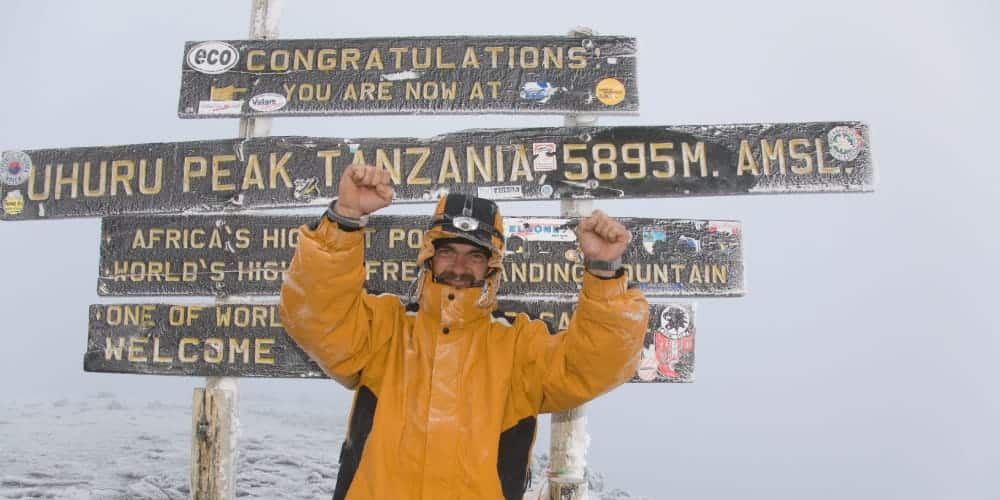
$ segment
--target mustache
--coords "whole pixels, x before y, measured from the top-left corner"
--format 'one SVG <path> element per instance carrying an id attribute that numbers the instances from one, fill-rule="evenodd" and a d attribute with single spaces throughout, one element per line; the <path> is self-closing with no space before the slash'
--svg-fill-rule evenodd
<path id="1" fill-rule="evenodd" d="M 461 282 L 468 283 L 470 287 L 481 284 L 483 282 L 476 282 L 475 276 L 469 273 L 461 273 L 461 274 L 450 271 L 445 271 L 434 277 L 437 282 Z"/>

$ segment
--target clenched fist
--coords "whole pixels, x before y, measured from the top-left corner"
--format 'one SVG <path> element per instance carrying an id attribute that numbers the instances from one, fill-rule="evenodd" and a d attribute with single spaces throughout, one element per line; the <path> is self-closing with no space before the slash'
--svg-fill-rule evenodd
<path id="1" fill-rule="evenodd" d="M 580 250 L 586 257 L 592 260 L 599 260 L 612 261 L 620 258 L 624 253 L 627 246 L 633 237 L 625 226 L 602 211 L 596 209 L 591 215 L 580 220 L 575 231 Z"/>
<path id="2" fill-rule="evenodd" d="M 336 213 L 346 217 L 357 218 L 372 213 L 391 204 L 394 196 L 391 178 L 387 170 L 368 165 L 351 165 L 346 168 L 339 181 L 338 199 L 335 208 Z"/>

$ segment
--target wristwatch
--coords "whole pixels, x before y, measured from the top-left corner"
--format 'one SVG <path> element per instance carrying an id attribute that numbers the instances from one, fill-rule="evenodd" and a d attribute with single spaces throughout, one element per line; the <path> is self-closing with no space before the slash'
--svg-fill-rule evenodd
<path id="1" fill-rule="evenodd" d="M 367 214 L 357 218 L 348 217 L 335 212 L 336 200 L 334 200 L 327 209 L 325 215 L 327 219 L 338 224 L 341 228 L 349 230 L 356 230 L 364 227 L 367 225 L 369 217 Z"/>
<path id="2" fill-rule="evenodd" d="M 588 270 L 598 270 L 603 271 L 616 272 L 623 267 L 621 257 L 611 261 L 591 259 L 584 257 L 584 267 Z"/>

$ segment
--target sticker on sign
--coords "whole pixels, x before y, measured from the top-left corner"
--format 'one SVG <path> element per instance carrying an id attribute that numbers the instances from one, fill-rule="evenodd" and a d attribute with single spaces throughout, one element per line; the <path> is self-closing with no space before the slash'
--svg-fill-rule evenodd
<path id="1" fill-rule="evenodd" d="M 567 224 L 569 219 L 549 218 L 528 218 L 506 217 L 504 221 L 505 225 L 505 237 L 509 238 L 513 236 L 519 237 L 526 241 L 556 241 L 571 242 L 576 240 L 575 234 Z"/>
<path id="2" fill-rule="evenodd" d="M 6 185 L 15 186 L 24 183 L 31 175 L 33 164 L 30 156 L 23 152 L 19 151 L 4 151 L 0 157 L 0 182 Z"/>
<path id="3" fill-rule="evenodd" d="M 508 185 L 506 186 L 482 186 L 478 187 L 478 196 L 482 198 L 493 199 L 520 199 L 524 197 L 521 185 Z"/>
<path id="4" fill-rule="evenodd" d="M 555 171 L 557 169 L 556 152 L 556 144 L 552 142 L 544 143 L 532 143 L 533 163 L 533 168 L 535 172 Z"/>
<path id="5" fill-rule="evenodd" d="M 285 106 L 287 102 L 286 96 L 276 93 L 265 93 L 253 96 L 249 101 L 249 106 L 254 110 L 262 112 L 269 112 L 279 110 Z"/>
<path id="6" fill-rule="evenodd" d="M 199 104 L 198 113 L 204 115 L 239 115 L 242 109 L 244 100 L 227 100 L 225 101 L 200 101 Z"/>
<path id="7" fill-rule="evenodd" d="M 188 51 L 186 59 L 187 63 L 192 69 L 205 74 L 219 74 L 224 73 L 235 66 L 238 62 L 239 58 L 239 53 L 233 46 L 225 42 L 217 41 L 210 41 L 200 43 L 194 46 Z"/>
<path id="8" fill-rule="evenodd" d="M 3 211 L 5 215 L 15 216 L 20 214 L 23 210 L 24 206 L 24 198 L 20 191 L 21 190 L 14 190 L 6 194 L 3 200 Z"/>

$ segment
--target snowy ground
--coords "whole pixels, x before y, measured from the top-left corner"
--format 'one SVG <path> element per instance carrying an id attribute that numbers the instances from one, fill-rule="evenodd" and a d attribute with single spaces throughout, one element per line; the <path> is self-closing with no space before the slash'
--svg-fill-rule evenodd
<path id="1" fill-rule="evenodd" d="M 106 392 L 87 399 L 6 403 L 0 406 L 0 499 L 135 500 L 179 500 L 188 498 L 191 403 L 125 402 Z M 311 402 L 291 405 L 267 400 L 243 400 L 240 404 L 241 427 L 237 495 L 240 499 L 331 499 L 338 467 L 335 458 L 343 437 L 346 409 Z M 600 474 L 592 474 L 592 500 L 635 498 L 626 492 L 605 488 Z M 535 456 L 532 477 L 541 478 L 546 457 Z M 530 491 L 524 498 L 535 500 L 541 492 Z"/>

